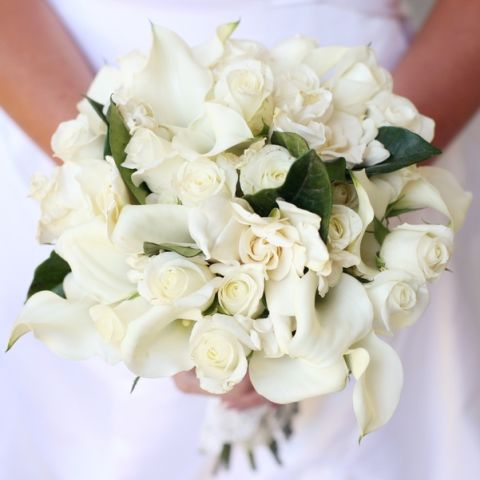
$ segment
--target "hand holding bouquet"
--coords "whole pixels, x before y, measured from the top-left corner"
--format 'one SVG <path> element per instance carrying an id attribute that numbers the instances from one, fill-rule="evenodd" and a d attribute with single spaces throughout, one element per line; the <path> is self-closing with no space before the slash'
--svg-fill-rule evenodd
<path id="1" fill-rule="evenodd" d="M 9 348 L 29 330 L 57 354 L 77 360 L 99 355 L 110 363 L 123 362 L 138 377 L 164 377 L 194 368 L 203 390 L 216 394 L 228 392 L 248 375 L 257 392 L 276 403 L 287 404 L 341 390 L 352 377 L 356 382 L 352 401 L 362 436 L 387 422 L 397 406 L 403 382 L 401 362 L 393 349 L 380 337 L 415 323 L 429 303 L 427 286 L 445 270 L 453 252 L 453 233 L 461 227 L 471 199 L 450 173 L 435 167 L 416 167 L 416 163 L 441 153 L 432 144 L 434 125 L 406 99 L 393 94 L 391 76 L 377 64 L 370 47 L 318 47 L 313 40 L 299 37 L 288 40 L 269 51 L 255 42 L 230 39 L 237 23 L 220 26 L 212 40 L 195 48 L 188 47 L 176 34 L 157 26 L 152 27 L 153 44 L 148 57 L 135 52 L 120 59 L 118 68 L 106 66 L 99 71 L 75 119 L 62 123 L 51 140 L 55 155 L 64 161 L 51 178 L 36 176 L 32 183 L 32 194 L 40 203 L 39 241 L 56 244 L 50 258 L 37 268 L 26 303 L 13 328 Z M 438 211 L 444 223 L 423 223 L 414 213 L 408 224 L 403 216 L 424 208 Z M 280 429 L 289 428 L 290 406 L 287 417 L 274 420 Z M 271 412 L 262 412 L 255 426 L 261 425 Z"/>

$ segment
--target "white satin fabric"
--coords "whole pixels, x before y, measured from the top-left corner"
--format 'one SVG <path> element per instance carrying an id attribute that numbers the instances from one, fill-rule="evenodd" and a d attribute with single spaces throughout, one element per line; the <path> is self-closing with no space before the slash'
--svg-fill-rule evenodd
<path id="1" fill-rule="evenodd" d="M 480 204 L 477 196 L 468 221 L 459 239 L 453 274 L 446 274 L 433 290 L 430 311 L 418 324 L 404 332 L 394 341 L 405 366 L 405 388 L 397 414 L 385 428 L 368 436 L 359 447 L 349 389 L 334 396 L 303 402 L 294 438 L 281 446 L 284 468 L 277 468 L 266 451 L 259 454 L 260 471 L 253 475 L 242 453 L 234 454 L 232 472 L 218 477 L 227 479 L 370 480 L 445 480 L 479 478 L 480 381 L 477 371 L 480 360 L 479 295 L 475 293 L 480 281 L 480 268 L 478 215 Z M 0 478 L 12 480 L 155 480 L 159 479 L 188 480 L 208 478 L 209 461 L 195 450 L 205 406 L 204 398 L 184 395 L 176 391 L 169 380 L 141 380 L 132 396 L 129 390 L 133 376 L 121 366 L 112 368 L 97 360 L 75 363 L 56 357 L 30 336 L 24 337 L 0 363 Z M 136 47 L 148 47 L 148 19 L 174 29 L 193 44 L 205 40 L 219 23 L 241 18 L 239 37 L 254 38 L 270 45 L 283 38 L 298 33 L 315 37 L 323 44 L 363 44 L 371 42 L 383 64 L 392 68 L 408 45 L 397 0 L 341 0 L 337 1 L 291 0 L 173 0 L 54 0 L 50 1 L 95 68 Z M 36 169 L 49 170 L 52 165 L 3 112 L 0 116 L 0 152 L 3 180 L 0 187 L 1 237 L 0 341 L 6 342 L 11 324 L 20 307 L 34 267 L 46 256 L 49 250 L 34 243 L 35 207 L 27 197 L 28 178 Z M 473 162 L 479 146 L 470 140 L 480 125 L 477 120 L 443 158 L 471 190 L 479 192 L 480 162 Z"/>

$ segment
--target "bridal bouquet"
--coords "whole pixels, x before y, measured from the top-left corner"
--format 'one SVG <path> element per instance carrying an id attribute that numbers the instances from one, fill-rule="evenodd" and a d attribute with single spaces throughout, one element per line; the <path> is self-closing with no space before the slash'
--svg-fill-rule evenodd
<path id="1" fill-rule="evenodd" d="M 136 52 L 120 59 L 118 67 L 103 66 L 78 108 L 78 117 L 61 124 L 52 139 L 52 149 L 63 162 L 50 177 L 35 176 L 31 195 L 40 202 L 39 241 L 56 245 L 49 258 L 37 268 L 25 305 L 14 326 L 8 348 L 29 331 L 57 354 L 77 360 L 99 355 L 111 363 L 122 362 L 138 377 L 165 377 L 194 368 L 202 389 L 213 394 L 227 393 L 248 374 L 256 391 L 284 408 L 264 407 L 241 413 L 216 409 L 209 413 L 204 442 L 226 458 L 232 444 L 240 443 L 250 452 L 255 445 L 266 443 L 276 452 L 276 439 L 282 430 L 289 431 L 295 402 L 341 390 L 353 379 L 353 406 L 362 436 L 387 422 L 396 408 L 402 387 L 402 365 L 394 349 L 382 338 L 417 321 L 428 304 L 428 286 L 446 269 L 453 250 L 454 233 L 462 224 L 471 199 L 447 170 L 415 164 L 440 153 L 432 144 L 434 121 L 421 115 L 410 101 L 393 93 L 390 74 L 378 65 L 370 47 L 320 47 L 310 38 L 294 37 L 269 50 L 256 42 L 231 39 L 237 23 L 220 26 L 212 40 L 192 49 L 173 32 L 153 25 L 153 43 L 148 57 Z"/>

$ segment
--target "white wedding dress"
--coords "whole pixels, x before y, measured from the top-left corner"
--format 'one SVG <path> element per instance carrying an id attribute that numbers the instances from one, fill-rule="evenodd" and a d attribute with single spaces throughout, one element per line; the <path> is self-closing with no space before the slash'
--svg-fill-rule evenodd
<path id="1" fill-rule="evenodd" d="M 363 480 L 466 480 L 480 477 L 480 322 L 480 295 L 476 294 L 480 279 L 480 266 L 478 213 L 480 205 L 477 195 L 467 223 L 459 237 L 453 274 L 446 273 L 432 291 L 432 306 L 423 319 L 393 340 L 405 366 L 405 387 L 397 413 L 388 425 L 357 443 L 357 429 L 351 405 L 351 391 L 304 402 L 296 422 L 297 434 L 280 448 L 285 465 L 278 469 L 266 451 L 258 455 L 259 471 L 253 475 L 243 454 L 235 454 L 231 472 L 217 477 L 234 479 Z M 57 357 L 28 335 L 0 361 L 0 480 L 187 480 L 208 478 L 209 460 L 197 452 L 197 442 L 206 399 L 177 393 L 169 379 L 141 380 L 132 396 L 129 391 L 133 376 L 121 366 L 112 368 L 97 360 L 75 363 Z M 149 40 L 149 20 L 174 29 L 193 44 L 212 36 L 216 25 L 239 18 L 243 19 L 236 35 L 256 39 L 270 45 L 283 38 L 298 33 L 315 37 L 322 44 L 372 44 L 384 66 L 393 67 L 409 44 L 397 0 L 241 0 L 136 0 L 54 0 L 50 1 L 95 68 L 136 47 L 147 48 Z M 36 170 L 51 170 L 52 164 L 4 114 L 0 112 L 0 151 L 2 179 L 0 188 L 1 238 L 0 341 L 6 343 L 10 327 L 21 305 L 35 265 L 47 256 L 49 248 L 36 246 L 34 236 L 37 215 L 35 205 L 27 197 L 29 176 Z M 480 122 L 475 121 L 439 162 L 448 164 L 467 188 L 480 194 L 479 142 L 473 138 Z"/>

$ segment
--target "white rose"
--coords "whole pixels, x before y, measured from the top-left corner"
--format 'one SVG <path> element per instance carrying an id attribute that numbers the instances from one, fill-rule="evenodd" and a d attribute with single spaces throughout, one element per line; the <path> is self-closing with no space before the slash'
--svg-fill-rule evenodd
<path id="1" fill-rule="evenodd" d="M 256 264 L 248 264 L 236 266 L 227 266 L 219 263 L 211 265 L 210 269 L 213 273 L 218 274 L 223 276 L 222 281 L 218 289 L 218 302 L 224 313 L 231 315 L 243 315 L 254 318 L 264 310 L 264 306 L 261 301 L 264 293 L 264 269 L 262 265 Z"/>
<path id="2" fill-rule="evenodd" d="M 214 99 L 238 111 L 248 123 L 253 118 L 264 102 L 273 92 L 273 75 L 269 66 L 257 60 L 248 59 L 236 62 L 226 65 L 219 73 L 219 77 L 214 88 Z"/>
<path id="3" fill-rule="evenodd" d="M 237 174 L 233 168 L 221 168 L 214 162 L 205 158 L 200 158 L 190 162 L 184 162 L 179 168 L 176 174 L 174 181 L 175 186 L 178 197 L 183 204 L 189 206 L 195 206 L 209 198 L 218 195 L 231 198 L 234 196 L 237 180 Z"/>
<path id="4" fill-rule="evenodd" d="M 430 142 L 434 136 L 435 123 L 431 118 L 421 115 L 411 101 L 406 98 L 399 96 L 387 91 L 382 91 L 371 100 L 368 104 L 368 118 L 372 119 L 378 127 L 386 125 L 391 125 L 405 128 L 414 132 L 423 137 L 425 140 Z"/>
<path id="5" fill-rule="evenodd" d="M 81 163 L 68 162 L 61 166 L 56 168 L 51 178 L 38 174 L 33 177 L 31 187 L 31 196 L 40 202 L 41 215 L 38 227 L 38 238 L 41 243 L 53 243 L 65 230 L 87 222 L 97 216 L 108 216 L 108 212 L 116 206 L 125 204 L 127 195 L 122 185 L 114 194 L 112 165 L 102 160 L 88 160 Z M 110 204 L 112 199 L 115 204 Z"/>
<path id="6" fill-rule="evenodd" d="M 87 115 L 79 114 L 76 118 L 71 120 L 60 123 L 51 140 L 51 147 L 55 156 L 64 161 L 80 161 L 86 159 L 102 159 L 105 139 L 104 135 L 94 131 L 90 126 Z"/>
<path id="7" fill-rule="evenodd" d="M 374 330 L 380 333 L 393 333 L 393 330 L 403 328 L 416 322 L 425 310 L 428 304 L 429 296 L 427 286 L 417 281 L 410 275 L 404 271 L 398 270 L 387 270 L 380 273 L 375 277 L 374 281 L 365 285 L 368 294 L 374 310 Z"/>
<path id="8" fill-rule="evenodd" d="M 453 232 L 450 228 L 440 225 L 418 225 L 402 224 L 395 228 L 385 239 L 380 252 L 380 256 L 385 263 L 386 268 L 406 271 L 421 281 L 431 281 L 438 277 L 446 268 L 453 250 Z"/>
<path id="9" fill-rule="evenodd" d="M 170 143 L 157 135 L 152 131 L 143 127 L 139 127 L 134 133 L 125 149 L 126 158 L 122 165 L 130 169 L 141 170 L 158 165 L 166 159 L 175 155 Z"/>
<path id="10" fill-rule="evenodd" d="M 339 251 L 344 250 L 359 236 L 363 228 L 363 222 L 357 213 L 350 208 L 343 205 L 333 205 L 330 219 L 328 237 L 328 243 L 331 249 Z"/>
<path id="11" fill-rule="evenodd" d="M 242 380 L 247 372 L 248 364 L 247 357 L 251 350 L 256 348 L 245 328 L 233 317 L 217 314 L 210 317 L 206 317 L 196 323 L 192 331 L 190 342 L 191 355 L 196 368 L 196 372 L 199 379 L 201 388 L 211 393 L 218 394 L 226 393 Z"/>
<path id="12" fill-rule="evenodd" d="M 358 209 L 358 198 L 355 187 L 352 183 L 340 182 L 337 181 L 332 183 L 332 192 L 333 204 L 343 205 L 348 207 L 352 209 Z"/>
<path id="13" fill-rule="evenodd" d="M 267 145 L 249 157 L 249 161 L 242 169 L 240 175 L 240 183 L 242 190 L 245 194 L 253 194 L 262 189 L 275 188 L 281 186 L 285 180 L 289 170 L 295 159 L 285 148 L 275 145 Z"/>
<path id="14" fill-rule="evenodd" d="M 165 252 L 148 259 L 138 282 L 138 293 L 154 305 L 173 305 L 191 308 L 195 307 L 204 308 L 210 304 L 214 294 L 215 287 L 212 281 L 214 277 L 203 260 L 199 259 L 188 259 L 174 252 Z"/>

